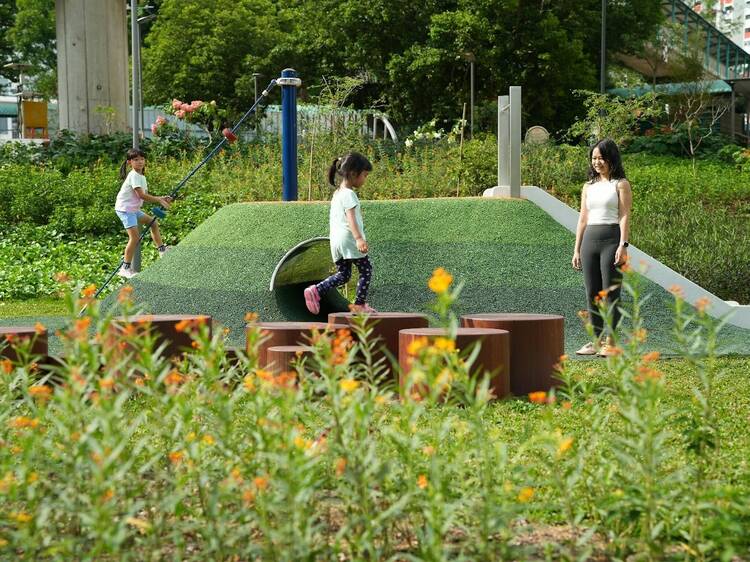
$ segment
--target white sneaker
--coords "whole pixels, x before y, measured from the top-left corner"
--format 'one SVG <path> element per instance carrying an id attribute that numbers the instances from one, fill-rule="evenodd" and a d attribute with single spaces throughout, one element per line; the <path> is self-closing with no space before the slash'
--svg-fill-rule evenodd
<path id="1" fill-rule="evenodd" d="M 597 354 L 597 350 L 595 346 L 592 342 L 588 342 L 582 347 L 576 351 L 576 354 L 581 355 L 593 355 Z"/>
<path id="2" fill-rule="evenodd" d="M 167 252 L 171 250 L 171 246 L 164 246 L 164 248 L 158 250 L 159 254 L 159 257 L 163 257 Z"/>
<path id="3" fill-rule="evenodd" d="M 136 272 L 135 272 L 130 268 L 126 268 L 122 265 L 116 274 L 127 279 L 131 279 L 136 276 Z"/>

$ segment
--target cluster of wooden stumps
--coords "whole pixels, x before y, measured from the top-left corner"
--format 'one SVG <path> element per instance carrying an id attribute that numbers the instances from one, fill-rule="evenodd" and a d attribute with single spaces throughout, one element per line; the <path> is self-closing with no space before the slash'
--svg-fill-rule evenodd
<path id="1" fill-rule="evenodd" d="M 539 391 L 547 391 L 555 385 L 556 367 L 564 350 L 564 318 L 556 315 L 505 313 L 465 314 L 457 331 L 455 345 L 461 351 L 480 343 L 480 349 L 471 373 L 491 373 L 490 387 L 497 398 Z M 314 330 L 350 328 L 355 319 L 354 313 L 331 313 L 327 323 L 317 322 L 253 322 L 252 328 L 261 330 L 263 337 L 258 350 L 258 363 L 261 368 L 275 372 L 293 371 L 294 362 L 311 354 L 310 339 Z M 447 334 L 446 330 L 428 326 L 428 316 L 417 313 L 381 312 L 368 315 L 364 323 L 377 341 L 375 361 L 384 357 L 388 366 L 398 360 L 398 368 L 391 369 L 395 377 L 399 376 L 402 384 L 411 369 L 411 358 L 407 351 L 411 342 L 420 338 L 432 341 Z M 158 344 L 164 344 L 163 354 L 170 357 L 176 356 L 191 348 L 191 335 L 177 326 L 184 320 L 200 320 L 211 326 L 210 317 L 185 315 L 148 315 L 116 318 L 112 324 L 123 329 L 129 322 L 142 328 L 146 323 Z M 33 342 L 30 352 L 39 358 L 39 367 L 60 364 L 60 359 L 49 355 L 46 329 L 38 327 L 0 327 L 0 341 L 11 343 L 0 352 L 3 358 L 17 361 L 16 346 L 22 340 Z"/>

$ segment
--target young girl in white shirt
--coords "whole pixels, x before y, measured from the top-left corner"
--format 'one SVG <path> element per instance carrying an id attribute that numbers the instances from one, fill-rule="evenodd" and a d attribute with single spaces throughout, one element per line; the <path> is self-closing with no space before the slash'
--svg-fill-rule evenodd
<path id="1" fill-rule="evenodd" d="M 372 166 L 366 157 L 356 152 L 351 152 L 333 161 L 328 172 L 329 183 L 335 187 L 337 178 L 340 178 L 340 184 L 333 194 L 329 217 L 331 254 L 337 269 L 335 274 L 315 285 L 311 285 L 304 290 L 306 305 L 311 314 L 319 315 L 321 296 L 331 289 L 343 285 L 349 281 L 353 264 L 357 267 L 359 273 L 355 301 L 352 310 L 356 312 L 376 312 L 366 302 L 369 286 L 372 276 L 372 266 L 368 257 L 369 248 L 365 236 L 360 203 L 354 190 L 364 185 Z"/>
<path id="2" fill-rule="evenodd" d="M 135 274 L 131 268 L 132 260 L 140 238 L 138 224 L 151 224 L 151 235 L 161 257 L 168 248 L 163 244 L 157 222 L 150 216 L 141 210 L 144 201 L 156 203 L 168 209 L 172 200 L 168 197 L 156 197 L 148 193 L 147 182 L 144 174 L 146 162 L 144 152 L 138 149 L 129 149 L 120 170 L 120 178 L 124 180 L 116 199 L 115 210 L 128 234 L 128 242 L 125 249 L 123 263 L 117 275 L 131 279 Z"/>

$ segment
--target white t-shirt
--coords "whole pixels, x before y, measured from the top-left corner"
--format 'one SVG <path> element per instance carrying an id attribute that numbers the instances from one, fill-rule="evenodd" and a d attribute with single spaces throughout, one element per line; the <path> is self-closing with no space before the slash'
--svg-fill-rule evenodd
<path id="1" fill-rule="evenodd" d="M 143 205 L 143 200 L 135 193 L 135 188 L 142 188 L 144 192 L 147 192 L 147 181 L 144 175 L 140 174 L 134 170 L 131 170 L 125 179 L 118 193 L 115 206 L 115 211 L 128 212 L 134 212 L 140 210 Z"/>
<path id="2" fill-rule="evenodd" d="M 356 242 L 346 217 L 346 211 L 355 208 L 355 220 L 361 234 L 365 238 L 360 202 L 356 194 L 352 189 L 341 186 L 333 194 L 329 216 L 330 238 L 331 253 L 334 263 L 340 259 L 354 259 L 361 258 L 367 255 L 357 249 Z"/>
<path id="3" fill-rule="evenodd" d="M 599 181 L 588 185 L 586 190 L 587 222 L 588 225 L 606 225 L 619 223 L 619 197 L 617 191 L 618 178 L 607 181 Z"/>

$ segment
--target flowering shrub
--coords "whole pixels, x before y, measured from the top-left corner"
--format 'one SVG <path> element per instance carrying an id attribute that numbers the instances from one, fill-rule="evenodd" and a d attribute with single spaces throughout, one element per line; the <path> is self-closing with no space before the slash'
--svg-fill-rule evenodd
<path id="1" fill-rule="evenodd" d="M 712 353 L 716 330 L 703 305 L 692 311 L 676 290 L 675 317 L 684 356 L 697 372 L 696 401 L 686 403 L 679 414 L 663 407 L 668 392 L 658 356 L 645 350 L 648 336 L 640 326 L 638 284 L 628 271 L 624 286 L 636 302 L 628 312 L 632 327 L 617 335 L 618 354 L 606 360 L 606 376 L 583 378 L 572 363 L 561 357 L 559 389 L 503 404 L 490 402 L 486 380 L 466 376 L 471 360 L 454 347 L 451 306 L 460 292 L 449 272 L 437 270 L 428 282 L 448 337 L 410 349 L 428 392 L 398 396 L 394 386 L 383 383 L 384 365 L 370 362 L 375 343 L 367 340 L 363 321 L 346 330 L 313 334 L 312 353 L 291 372 L 272 372 L 257 368 L 257 347 L 261 334 L 248 317 L 248 351 L 228 355 L 223 331 L 211 337 L 204 321 L 182 321 L 178 329 L 191 335 L 193 345 L 182 357 L 165 359 L 146 321 L 121 330 L 91 302 L 94 286 L 69 299 L 71 323 L 61 334 L 66 357 L 58 367 L 40 367 L 28 344 L 17 343 L 18 361 L 0 361 L 0 556 L 4 559 L 172 559 L 190 560 L 411 559 L 584 559 L 592 555 L 619 559 L 728 558 L 750 547 L 742 528 L 750 518 L 747 489 L 721 481 L 718 455 L 723 438 L 716 417 L 715 384 L 719 375 Z M 543 548 L 534 531 L 556 531 L 554 544 Z M 133 315 L 127 289 L 120 293 L 121 314 Z"/>
<path id="2" fill-rule="evenodd" d="M 183 102 L 174 98 L 171 103 L 164 107 L 166 112 L 175 116 L 178 120 L 197 125 L 203 129 L 208 137 L 210 144 L 219 133 L 226 118 L 226 111 L 218 108 L 214 100 L 207 103 L 200 100 L 194 100 L 189 103 Z M 162 136 L 176 131 L 176 127 L 168 122 L 164 117 L 159 116 L 151 126 L 151 130 L 154 135 Z"/>

